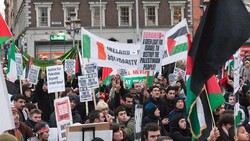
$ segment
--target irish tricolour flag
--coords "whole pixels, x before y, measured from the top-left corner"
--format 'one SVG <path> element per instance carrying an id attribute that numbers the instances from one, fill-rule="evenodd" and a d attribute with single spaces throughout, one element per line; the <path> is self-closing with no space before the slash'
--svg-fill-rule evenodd
<path id="1" fill-rule="evenodd" d="M 0 44 L 4 43 L 6 41 L 10 38 L 12 37 L 12 35 L 6 23 L 1 14 L 0 15 L 0 28 L 1 26 L 0 33 Z"/>
<path id="2" fill-rule="evenodd" d="M 89 33 L 84 34 L 84 32 L 88 32 L 86 30 L 82 29 L 82 42 L 83 40 L 82 45 L 83 57 L 86 58 L 93 58 L 102 60 L 106 60 L 106 55 L 104 47 L 104 44 L 96 40 L 94 40 L 100 38 L 96 36 L 97 37 L 91 37 Z"/>
<path id="3" fill-rule="evenodd" d="M 175 62 L 181 60 L 183 60 L 187 58 L 188 42 L 187 33 L 189 32 L 186 19 L 183 20 L 175 26 L 166 32 L 166 48 L 164 52 L 162 63 L 162 65 L 164 65 Z"/>

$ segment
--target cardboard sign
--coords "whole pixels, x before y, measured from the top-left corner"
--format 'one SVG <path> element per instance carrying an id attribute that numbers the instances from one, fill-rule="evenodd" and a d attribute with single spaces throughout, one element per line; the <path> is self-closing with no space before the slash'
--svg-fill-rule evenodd
<path id="1" fill-rule="evenodd" d="M 48 93 L 59 92 L 65 91 L 65 85 L 64 74 L 63 65 L 58 65 L 54 66 L 46 67 L 47 75 L 48 89 Z"/>
<path id="2" fill-rule="evenodd" d="M 16 64 L 17 74 L 18 76 L 22 76 L 23 74 L 23 68 L 22 64 L 23 62 L 22 58 L 22 54 L 18 53 L 15 53 Z"/>
<path id="3" fill-rule="evenodd" d="M 158 71 L 162 70 L 161 69 L 161 65 L 162 57 L 164 50 L 164 33 L 159 31 L 143 31 L 143 37 L 140 49 L 138 63 L 138 70 Z"/>
<path id="4" fill-rule="evenodd" d="M 85 71 L 84 75 L 87 79 L 87 87 L 90 88 L 95 88 L 99 87 L 98 78 L 98 74 L 97 65 L 96 63 L 92 63 L 90 64 L 86 64 L 85 67 Z"/>
<path id="5" fill-rule="evenodd" d="M 84 76 L 78 76 L 78 82 L 79 90 L 80 102 L 83 102 L 92 101 L 91 89 L 90 88 L 89 90 L 87 85 L 88 79 Z"/>
<path id="6" fill-rule="evenodd" d="M 75 74 L 75 60 L 73 59 L 66 59 L 65 62 L 65 72 L 68 74 Z"/>
<path id="7" fill-rule="evenodd" d="M 113 134 L 112 130 L 109 130 L 110 126 L 110 123 L 106 122 L 101 122 L 103 123 L 94 123 L 88 124 L 72 125 L 67 127 L 67 141 L 83 141 L 81 140 L 88 141 L 89 141 L 94 138 L 93 137 L 93 131 L 89 131 L 89 129 L 94 129 L 95 135 L 94 135 L 95 137 L 99 137 L 106 141 L 112 141 Z"/>
<path id="8" fill-rule="evenodd" d="M 32 65 L 29 71 L 28 76 L 29 82 L 32 84 L 37 84 L 37 80 L 40 68 L 40 67 Z"/>
<path id="9" fill-rule="evenodd" d="M 66 127 L 72 124 L 72 115 L 71 111 L 70 102 L 68 97 L 62 97 L 64 98 L 56 99 L 55 98 L 54 104 L 56 117 L 57 127 L 59 135 L 59 140 L 62 141 L 66 141 Z"/>
<path id="10" fill-rule="evenodd" d="M 143 110 L 143 106 L 139 104 L 135 105 L 135 119 L 136 123 L 135 134 L 135 139 L 136 141 L 140 141 L 141 139 L 141 130 L 142 118 Z"/>

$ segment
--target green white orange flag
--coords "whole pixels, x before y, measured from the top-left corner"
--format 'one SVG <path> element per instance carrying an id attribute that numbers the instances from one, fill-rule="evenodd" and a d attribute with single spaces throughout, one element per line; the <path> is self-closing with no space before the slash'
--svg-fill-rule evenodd
<path id="1" fill-rule="evenodd" d="M 13 39 L 12 44 L 10 50 L 10 52 L 8 58 L 8 66 L 7 73 L 7 77 L 9 81 L 14 82 L 16 79 L 17 81 L 17 71 L 16 67 L 15 54 L 15 44 Z"/>
<path id="2" fill-rule="evenodd" d="M 166 48 L 164 52 L 162 63 L 162 65 L 164 65 L 179 61 L 180 60 L 186 60 L 187 56 L 188 44 L 188 40 L 187 33 L 189 33 L 186 19 L 183 19 L 182 21 L 166 32 Z"/>
<path id="3" fill-rule="evenodd" d="M 0 12 L 0 28 L 1 26 L 0 35 L 0 44 L 4 43 L 6 41 L 12 37 L 12 32 L 11 34 L 10 30 L 2 16 Z"/>
<path id="4" fill-rule="evenodd" d="M 140 46 L 135 44 L 131 44 L 114 42 L 105 39 L 97 36 L 89 32 L 83 28 L 81 29 L 82 49 L 82 54 L 83 58 L 88 58 L 90 63 L 97 63 L 98 66 L 116 68 L 124 68 L 124 69 L 128 68 L 133 69 L 137 69 L 137 67 L 138 51 Z"/>

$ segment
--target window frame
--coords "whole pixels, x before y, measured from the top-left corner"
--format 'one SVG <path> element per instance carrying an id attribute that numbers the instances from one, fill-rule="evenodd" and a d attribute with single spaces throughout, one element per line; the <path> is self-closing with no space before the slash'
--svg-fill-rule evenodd
<path id="1" fill-rule="evenodd" d="M 172 26 L 177 24 L 178 23 L 174 23 L 174 17 L 175 7 L 181 7 L 181 19 L 179 20 L 183 20 L 185 16 L 185 6 L 187 2 L 185 1 L 171 1 L 167 2 L 169 3 L 171 14 L 171 24 Z"/>
<path id="2" fill-rule="evenodd" d="M 52 2 L 35 2 L 37 3 L 33 3 L 35 4 L 36 16 L 36 26 L 39 27 L 50 27 L 51 25 L 51 13 L 50 15 L 51 9 L 51 5 L 54 3 Z M 47 26 L 44 26 L 40 25 L 39 15 L 40 13 L 40 8 L 47 8 Z"/>
<path id="3" fill-rule="evenodd" d="M 89 2 L 91 13 L 91 27 L 100 27 L 100 20 L 98 24 L 93 23 L 95 22 L 94 16 L 96 15 L 94 15 L 95 9 L 97 7 L 98 7 L 100 12 L 100 2 Z M 99 12 L 99 16 L 101 13 L 102 15 L 100 18 L 101 21 L 102 19 L 102 27 L 105 27 L 105 13 L 107 2 L 101 2 L 101 11 L 102 13 Z"/>
<path id="4" fill-rule="evenodd" d="M 142 1 L 143 5 L 144 12 L 144 16 L 145 26 L 158 26 L 158 20 L 159 16 L 158 18 L 159 14 L 158 13 L 160 1 Z M 148 20 L 148 11 L 150 7 L 154 7 L 155 9 L 155 21 L 154 25 L 149 25 Z"/>
<path id="5" fill-rule="evenodd" d="M 63 22 L 65 27 L 66 27 L 66 23 L 65 23 L 67 20 L 68 8 L 69 8 L 73 7 L 74 9 L 75 14 L 76 12 L 76 18 L 78 18 L 78 13 L 80 2 L 61 2 L 63 8 L 64 14 L 64 22 Z"/>
<path id="6" fill-rule="evenodd" d="M 116 2 L 117 6 L 118 14 L 118 26 L 132 26 L 132 11 L 134 2 Z M 128 9 L 128 16 L 129 16 L 128 20 L 128 24 L 127 25 L 123 24 L 125 25 L 122 24 L 121 14 L 122 16 L 121 11 L 122 13 L 121 8 L 124 8 L 122 7 L 127 7 Z"/>

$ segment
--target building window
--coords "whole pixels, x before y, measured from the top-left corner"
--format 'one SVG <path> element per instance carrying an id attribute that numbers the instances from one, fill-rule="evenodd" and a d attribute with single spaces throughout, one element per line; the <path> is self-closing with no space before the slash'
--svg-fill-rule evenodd
<path id="1" fill-rule="evenodd" d="M 79 6 L 80 2 L 61 2 L 63 8 L 64 14 L 64 26 L 66 26 L 66 23 L 65 23 L 68 19 L 70 17 L 70 13 L 76 13 L 76 18 L 78 18 L 78 14 Z"/>
<path id="2" fill-rule="evenodd" d="M 132 26 L 132 15 L 133 3 L 135 2 L 116 2 L 117 6 L 118 14 L 118 26 Z"/>
<path id="3" fill-rule="evenodd" d="M 144 12 L 145 14 L 144 13 L 145 26 L 158 26 L 158 13 L 159 5 L 160 1 L 144 1 L 142 2 L 143 4 Z"/>
<path id="4" fill-rule="evenodd" d="M 101 23 L 103 27 L 104 25 L 105 27 L 105 14 L 106 6 L 107 2 L 101 2 L 101 4 L 98 2 L 89 2 L 90 6 L 91 14 L 91 25 L 92 27 L 99 26 L 100 26 Z M 100 9 L 101 7 L 101 11 Z"/>
<path id="5" fill-rule="evenodd" d="M 37 27 L 49 27 L 50 25 L 50 14 L 52 2 L 41 2 L 37 3 L 33 3 L 35 4 L 36 14 L 36 21 Z"/>
<path id="6" fill-rule="evenodd" d="M 186 1 L 169 1 L 171 13 L 171 25 L 175 25 L 179 23 L 182 19 L 184 19 L 185 12 L 184 12 Z"/>

